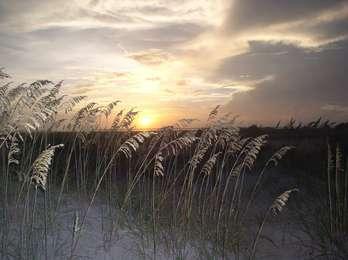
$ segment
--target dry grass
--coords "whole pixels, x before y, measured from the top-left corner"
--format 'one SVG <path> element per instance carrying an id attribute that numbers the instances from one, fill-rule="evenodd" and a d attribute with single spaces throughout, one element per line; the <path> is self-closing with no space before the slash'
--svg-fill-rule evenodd
<path id="1" fill-rule="evenodd" d="M 100 105 L 94 102 L 83 104 L 84 96 L 68 98 L 60 93 L 62 82 L 38 81 L 31 84 L 14 86 L 5 82 L 0 89 L 1 118 L 0 129 L 3 173 L 0 178 L 4 188 L 2 225 L 7 227 L 2 230 L 1 253 L 3 258 L 10 257 L 15 250 L 18 259 L 51 259 L 53 252 L 60 251 L 64 259 L 74 259 L 78 254 L 88 223 L 88 217 L 98 197 L 107 205 L 106 213 L 111 221 L 107 237 L 111 238 L 122 225 L 141 226 L 145 232 L 137 232 L 141 241 L 147 241 L 145 248 L 151 248 L 150 258 L 157 259 L 164 244 L 170 249 L 171 256 L 182 255 L 183 248 L 195 240 L 200 246 L 196 257 L 231 258 L 254 258 L 257 254 L 256 248 L 269 213 L 282 211 L 294 189 L 286 191 L 264 206 L 267 212 L 261 226 L 251 235 L 246 232 L 249 210 L 254 204 L 267 171 L 278 163 L 293 147 L 285 146 L 261 162 L 259 158 L 267 144 L 268 135 L 244 138 L 234 124 L 236 117 L 228 115 L 219 115 L 219 105 L 208 114 L 207 127 L 194 131 L 188 131 L 181 127 L 191 124 L 195 119 L 183 119 L 173 126 L 164 128 L 154 132 L 133 132 L 133 123 L 138 111 L 131 109 L 127 112 L 117 110 L 118 100 L 105 105 Z M 88 198 L 86 207 L 73 210 L 72 222 L 64 224 L 70 228 L 71 240 L 59 246 L 51 237 L 59 236 L 59 222 L 65 197 L 76 195 L 76 199 Z M 348 200 L 337 179 L 341 170 L 336 170 L 335 196 L 330 190 L 332 213 L 332 226 L 337 230 L 346 224 L 346 208 L 342 209 L 342 201 Z M 8 203 L 14 199 L 22 211 L 19 222 L 12 222 Z M 336 150 L 336 168 L 341 168 L 340 151 Z M 19 236 L 12 241 L 12 228 L 18 228 Z M 122 223 L 115 221 L 113 213 L 123 217 Z M 259 172 L 255 181 L 250 181 L 250 174 Z M 64 149 L 54 158 L 55 151 L 64 145 Z M 6 74 L 0 69 L 0 77 L 6 81 Z M 258 172 L 257 164 L 264 164 Z M 109 131 L 100 132 L 108 127 Z M 108 120 L 113 123 L 107 125 Z"/>

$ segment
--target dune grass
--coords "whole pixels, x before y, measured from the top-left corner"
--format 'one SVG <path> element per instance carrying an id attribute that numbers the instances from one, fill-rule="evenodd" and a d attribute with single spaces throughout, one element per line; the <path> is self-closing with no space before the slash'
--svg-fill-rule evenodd
<path id="1" fill-rule="evenodd" d="M 296 190 L 293 186 L 263 207 L 265 211 L 259 210 L 263 218 L 260 227 L 256 225 L 253 232 L 249 232 L 251 210 L 257 198 L 268 170 L 276 165 L 293 147 L 285 145 L 265 160 L 260 160 L 259 156 L 268 142 L 268 136 L 242 137 L 238 128 L 234 126 L 235 117 L 219 116 L 219 107 L 214 108 L 208 116 L 206 128 L 194 130 L 186 130 L 181 126 L 190 124 L 193 120 L 184 120 L 173 126 L 164 127 L 153 132 L 139 132 L 134 129 L 133 123 L 138 111 L 131 109 L 127 112 L 117 111 L 118 100 L 105 105 L 100 105 L 94 102 L 83 104 L 84 96 L 68 97 L 60 93 L 62 82 L 38 81 L 31 84 L 14 85 L 6 82 L 9 75 L 2 73 L 1 78 L 5 82 L 0 88 L 1 184 L 2 190 L 1 209 L 1 259 L 78 259 L 86 237 L 94 235 L 86 233 L 96 203 L 102 211 L 99 221 L 103 235 L 103 244 L 106 248 L 119 235 L 135 236 L 139 246 L 133 248 L 141 256 L 152 259 L 171 257 L 175 259 L 193 258 L 202 259 L 257 259 L 259 239 L 270 213 L 279 213 L 287 203 L 290 195 Z M 330 232 L 339 231 L 347 226 L 347 186 L 343 189 L 337 179 L 340 173 L 339 149 L 336 154 L 336 184 L 331 183 L 331 172 L 328 178 L 330 206 Z M 249 175 L 253 172 L 259 172 L 255 181 L 250 181 Z M 255 164 L 264 165 L 256 168 Z"/>

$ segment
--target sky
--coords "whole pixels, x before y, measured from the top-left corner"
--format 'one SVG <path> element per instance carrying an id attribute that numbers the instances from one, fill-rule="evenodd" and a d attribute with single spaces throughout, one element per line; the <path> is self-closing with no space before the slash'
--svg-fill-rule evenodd
<path id="1" fill-rule="evenodd" d="M 216 105 L 221 105 L 222 112 L 238 115 L 242 123 L 273 124 L 279 120 L 286 121 L 292 117 L 305 122 L 320 116 L 338 121 L 348 120 L 348 0 L 140 0 L 0 0 L 0 66 L 18 82 L 28 82 L 39 79 L 64 80 L 63 91 L 69 95 L 88 95 L 88 100 L 104 104 L 116 100 L 122 100 L 122 106 L 126 108 L 137 107 L 142 113 L 142 121 L 152 127 L 168 125 L 182 118 L 197 118 L 202 122 Z"/>

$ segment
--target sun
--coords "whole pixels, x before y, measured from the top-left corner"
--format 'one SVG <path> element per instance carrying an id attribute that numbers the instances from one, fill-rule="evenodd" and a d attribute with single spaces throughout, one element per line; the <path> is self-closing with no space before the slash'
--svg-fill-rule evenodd
<path id="1" fill-rule="evenodd" d="M 150 116 L 144 115 L 145 116 L 141 116 L 139 119 L 139 123 L 138 121 L 139 127 L 140 128 L 148 128 L 150 127 L 152 122 L 152 118 Z"/>

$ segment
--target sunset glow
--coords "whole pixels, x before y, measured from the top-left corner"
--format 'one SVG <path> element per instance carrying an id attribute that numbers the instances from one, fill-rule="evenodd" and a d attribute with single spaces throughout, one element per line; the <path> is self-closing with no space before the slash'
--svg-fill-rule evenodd
<path id="1" fill-rule="evenodd" d="M 138 126 L 140 129 L 144 129 L 151 128 L 152 118 L 150 116 L 146 115 L 140 115 L 138 122 Z"/>
<path id="2" fill-rule="evenodd" d="M 63 0 L 41 1 L 4 0 L 0 4 L 0 57 L 9 74 L 15 75 L 18 80 L 28 82 L 41 77 L 56 81 L 64 80 L 64 92 L 68 95 L 85 95 L 103 105 L 119 98 L 125 106 L 135 106 L 142 110 L 160 110 L 168 122 L 155 122 L 160 126 L 187 116 L 202 119 L 217 105 L 221 105 L 222 111 L 240 115 L 244 122 L 273 123 L 279 120 L 288 120 L 290 115 L 305 121 L 319 115 L 337 120 L 345 118 L 348 114 L 325 108 L 343 107 L 346 112 L 348 97 L 345 88 L 348 78 L 343 68 L 348 66 L 347 61 L 343 58 L 348 51 L 348 2 L 343 1 L 282 1 L 276 4 L 272 1 L 232 0 L 187 0 L 183 1 L 149 0 L 102 0 L 69 1 Z M 327 85 L 336 90 L 327 93 Z M 309 93 L 316 93 L 315 98 Z"/>
<path id="3" fill-rule="evenodd" d="M 225 259 L 273 260 L 278 259 L 348 259 L 348 0 L 0 0 L 0 181 L 1 185 L 0 218 L 1 259 L 158 259 Z"/>

